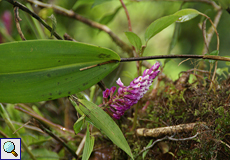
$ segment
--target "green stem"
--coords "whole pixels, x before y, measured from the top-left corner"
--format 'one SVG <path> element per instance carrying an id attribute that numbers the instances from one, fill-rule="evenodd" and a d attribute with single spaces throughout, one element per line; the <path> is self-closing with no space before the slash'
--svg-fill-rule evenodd
<path id="1" fill-rule="evenodd" d="M 27 153 L 30 155 L 31 159 L 36 160 L 36 159 L 32 153 L 29 149 L 27 145 L 23 139 L 17 131 L 16 133 L 15 130 L 16 132 L 16 130 L 13 124 L 10 119 L 10 118 L 3 105 L 0 103 L 0 113 L 3 118 L 8 126 L 13 132 L 15 132 L 16 135 L 18 138 L 21 138 L 21 141 L 22 145 Z"/>

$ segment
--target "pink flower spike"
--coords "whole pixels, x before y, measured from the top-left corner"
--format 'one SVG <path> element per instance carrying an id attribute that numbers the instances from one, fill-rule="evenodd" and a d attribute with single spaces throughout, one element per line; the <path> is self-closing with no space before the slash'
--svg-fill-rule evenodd
<path id="1" fill-rule="evenodd" d="M 156 69 L 158 69 L 160 65 L 159 63 L 155 63 L 150 69 L 146 69 L 143 73 L 143 75 L 136 78 L 131 82 L 129 86 L 124 86 L 120 78 L 116 81 L 119 86 L 118 91 L 115 96 L 114 93 L 117 87 L 112 87 L 111 89 L 107 89 L 107 90 L 103 92 L 103 97 L 111 96 L 109 101 L 104 101 L 104 105 L 110 106 L 110 110 L 111 110 L 115 119 L 119 119 L 123 115 L 126 110 L 130 109 L 132 105 L 136 104 L 144 95 L 149 89 L 154 79 L 158 74 L 160 71 Z"/>

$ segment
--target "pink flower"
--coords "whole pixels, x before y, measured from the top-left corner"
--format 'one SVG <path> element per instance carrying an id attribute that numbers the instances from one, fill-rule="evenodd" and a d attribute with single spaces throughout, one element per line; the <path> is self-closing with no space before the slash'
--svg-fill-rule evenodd
<path id="1" fill-rule="evenodd" d="M 105 99 L 109 98 L 109 100 L 105 100 L 104 104 L 108 106 L 110 106 L 110 110 L 111 110 L 115 119 L 119 119 L 123 115 L 126 110 L 130 109 L 130 107 L 138 102 L 144 95 L 147 92 L 153 81 L 160 71 L 158 69 L 160 65 L 159 63 L 155 63 L 150 69 L 146 69 L 143 73 L 143 75 L 136 78 L 131 82 L 129 86 L 124 86 L 120 78 L 116 81 L 119 86 L 120 86 L 117 93 L 113 96 L 114 93 L 116 89 L 116 87 L 112 87 L 111 89 L 106 89 L 103 93 L 103 98 Z"/>

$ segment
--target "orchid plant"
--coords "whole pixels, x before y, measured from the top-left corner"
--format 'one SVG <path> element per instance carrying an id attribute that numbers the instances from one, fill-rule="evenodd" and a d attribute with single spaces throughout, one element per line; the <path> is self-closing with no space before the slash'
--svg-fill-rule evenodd
<path id="1" fill-rule="evenodd" d="M 153 81 L 160 71 L 158 69 L 160 65 L 157 61 L 150 69 L 146 69 L 143 73 L 143 75 L 136 78 L 131 82 L 129 86 L 124 86 L 120 78 L 115 82 L 119 85 L 119 87 L 118 92 L 114 95 L 113 95 L 116 90 L 116 87 L 114 86 L 109 89 L 107 88 L 103 93 L 104 102 L 103 104 L 110 107 L 109 109 L 111 110 L 113 114 L 112 115 L 115 119 L 119 119 L 123 115 L 126 110 L 130 109 L 130 107 L 138 102 L 144 95 L 149 89 Z"/>

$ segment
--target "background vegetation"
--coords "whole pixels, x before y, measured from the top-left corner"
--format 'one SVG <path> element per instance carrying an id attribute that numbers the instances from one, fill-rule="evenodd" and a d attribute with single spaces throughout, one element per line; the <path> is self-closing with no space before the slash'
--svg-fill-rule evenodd
<path id="1" fill-rule="evenodd" d="M 126 113 L 117 123 L 123 132 L 130 146 L 135 159 L 228 159 L 230 155 L 230 136 L 229 91 L 230 87 L 229 74 L 229 63 L 220 60 L 215 70 L 215 61 L 173 59 L 169 60 L 161 59 L 161 72 L 154 84 L 140 102 Z M 12 127 L 16 127 L 18 133 L 24 140 L 30 152 L 23 148 L 22 153 L 22 159 L 31 159 L 31 154 L 37 159 L 74 159 L 73 154 L 62 143 L 66 143 L 73 152 L 77 151 L 80 157 L 82 153 L 81 142 L 86 133 L 86 127 L 75 136 L 73 126 L 79 116 L 67 97 L 55 100 L 26 104 L 12 104 L 4 103 L 0 121 L 0 138 L 7 137 L 17 137 L 17 134 L 12 133 Z M 137 34 L 144 43 L 144 35 L 148 26 L 157 19 L 174 13 L 181 9 L 188 8 L 195 9 L 211 18 L 216 26 L 220 39 L 219 56 L 228 56 L 229 50 L 230 19 L 229 8 L 221 5 L 221 3 L 208 0 L 201 1 L 197 0 L 179 1 L 174 0 L 164 1 L 140 1 L 126 0 L 125 3 L 128 11 L 133 32 Z M 209 29 L 213 27 L 202 15 L 184 23 L 174 23 L 152 38 L 148 43 L 143 56 L 148 56 L 174 54 L 178 55 L 182 54 L 197 55 L 209 54 L 216 49 L 217 40 L 215 32 L 210 33 Z M 106 32 L 97 28 L 70 17 L 64 13 L 48 7 L 42 7 L 34 1 L 30 0 L 20 2 L 44 19 L 61 37 L 66 33 L 76 41 L 92 44 L 111 49 L 123 57 L 130 57 L 130 54 L 116 44 Z M 89 20 L 108 26 L 114 34 L 131 47 L 125 32 L 130 30 L 125 11 L 118 0 L 105 1 L 93 0 L 70 0 L 66 1 L 58 0 L 47 0 L 42 2 L 59 6 L 82 16 Z M 19 34 L 14 21 L 13 5 L 5 1 L 0 1 L 0 43 L 23 40 Z M 129 159 L 126 154 L 112 143 L 109 139 L 94 128 L 90 132 L 95 138 L 95 143 L 91 159 Z M 20 26 L 26 40 L 49 39 L 55 39 L 46 28 L 28 14 L 19 9 Z M 120 76 L 126 85 L 136 77 L 139 70 L 136 62 L 125 62 L 103 80 L 107 87 L 116 86 L 115 82 Z M 155 137 L 143 137 L 135 132 L 137 128 L 153 128 L 170 126 L 189 123 L 201 124 L 189 130 L 185 128 L 183 131 L 168 134 L 173 140 L 166 138 L 159 142 L 157 140 L 166 136 L 165 134 Z M 102 90 L 96 85 L 83 92 L 89 96 L 90 100 L 98 105 L 102 103 Z M 214 35 L 208 40 L 204 41 L 204 21 L 207 33 Z M 153 144 L 149 150 L 142 150 L 149 144 Z M 134 117 L 134 110 L 138 110 L 137 121 Z M 154 64 L 156 60 L 149 60 L 149 64 Z M 208 42 L 208 50 L 203 42 Z M 6 114 L 10 118 L 5 120 Z M 192 137 L 198 133 L 197 137 Z M 142 69 L 146 68 L 145 64 Z"/>

